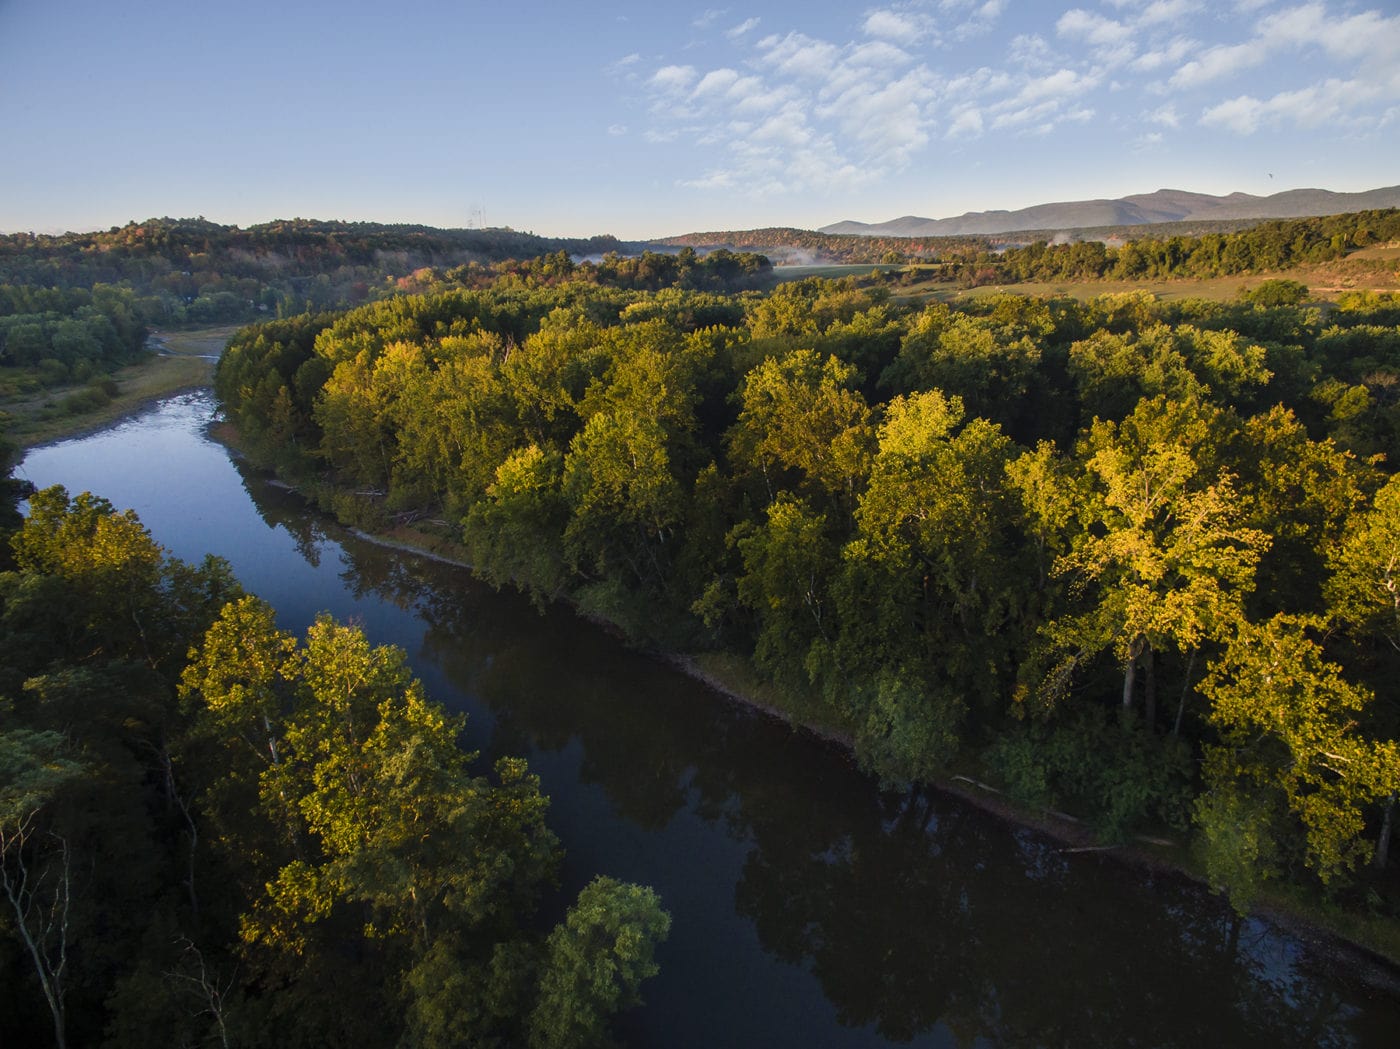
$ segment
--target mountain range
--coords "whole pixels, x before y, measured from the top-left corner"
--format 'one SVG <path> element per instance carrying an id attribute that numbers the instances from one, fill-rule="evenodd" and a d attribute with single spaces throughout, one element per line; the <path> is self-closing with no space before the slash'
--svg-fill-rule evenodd
<path id="1" fill-rule="evenodd" d="M 1222 196 L 1170 189 L 1112 199 L 1048 203 L 1012 211 L 998 210 L 966 213 L 956 217 L 937 219 L 906 216 L 879 223 L 865 223 L 847 220 L 820 228 L 819 233 L 915 237 L 984 235 L 1037 230 L 1057 231 L 1093 227 L 1126 226 L 1180 221 L 1297 218 L 1400 206 L 1400 185 L 1361 192 L 1340 193 L 1319 189 L 1296 189 L 1265 196 L 1237 192 Z"/>

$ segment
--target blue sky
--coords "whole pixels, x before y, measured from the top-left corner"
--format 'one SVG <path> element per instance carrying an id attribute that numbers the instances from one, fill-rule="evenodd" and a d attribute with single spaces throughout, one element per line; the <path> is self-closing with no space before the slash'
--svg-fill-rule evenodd
<path id="1" fill-rule="evenodd" d="M 294 216 L 463 226 L 484 223 L 555 235 L 657 236 L 699 230 L 928 216 L 1171 189 L 1262 194 L 1301 186 L 1356 191 L 1400 183 L 1400 3 L 1332 0 L 1094 0 L 1045 4 L 1009 0 L 913 0 L 878 5 L 740 2 L 730 6 L 405 0 L 397 3 L 131 0 L 0 0 L 0 231 L 88 230 L 161 215 L 195 216 L 242 225 Z"/>

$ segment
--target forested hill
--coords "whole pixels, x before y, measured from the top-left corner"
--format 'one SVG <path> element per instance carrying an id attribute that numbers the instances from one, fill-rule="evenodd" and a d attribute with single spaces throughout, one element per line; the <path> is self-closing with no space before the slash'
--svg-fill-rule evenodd
<path id="1" fill-rule="evenodd" d="M 701 250 L 725 249 L 761 252 L 778 264 L 859 263 L 899 262 L 911 258 L 947 258 L 973 255 L 992 249 L 993 241 L 982 237 L 945 237 L 915 238 L 896 236 L 859 236 L 835 235 L 789 227 L 774 227 L 753 230 L 697 232 L 652 240 L 651 245 L 674 248 L 689 247 Z"/>
<path id="2" fill-rule="evenodd" d="M 939 263 L 983 268 L 1000 264 L 1004 255 L 1013 263 L 1013 274 L 1001 280 L 1027 279 L 1014 271 L 1017 253 L 1032 250 L 1038 259 L 1048 247 L 1067 249 L 1080 245 L 1079 259 L 1098 258 L 1098 265 L 1073 267 L 1085 280 L 1144 276 L 1131 265 L 1115 271 L 1109 254 L 1134 246 L 1138 257 L 1164 249 L 1171 257 L 1170 264 L 1156 276 L 1207 276 L 1275 270 L 1302 262 L 1338 258 L 1359 246 L 1392 240 L 1400 233 L 1400 209 L 1381 209 L 1310 218 L 1270 220 L 1197 221 L 1130 226 L 1105 226 L 1071 232 L 1035 229 L 980 236 L 904 236 L 893 234 L 828 233 L 789 228 L 692 233 L 651 242 L 661 246 L 761 251 L 780 264 L 865 263 Z"/>
<path id="3" fill-rule="evenodd" d="M 196 314 L 259 306 L 266 310 L 344 305 L 363 300 L 371 289 L 386 279 L 404 277 L 424 267 L 449 268 L 471 264 L 490 265 L 508 259 L 529 259 L 561 251 L 580 256 L 630 251 L 633 247 L 607 235 L 584 239 L 546 238 L 505 228 L 457 229 L 291 219 L 240 228 L 197 219 L 158 218 L 98 232 L 42 236 L 20 233 L 0 237 L 0 284 L 65 289 L 90 288 L 97 284 L 123 285 L 139 296 L 163 299 L 176 322 L 184 318 L 175 309 L 210 299 Z"/>
<path id="4" fill-rule="evenodd" d="M 737 290 L 762 281 L 769 271 L 768 261 L 751 253 L 712 252 L 701 258 L 692 251 L 657 253 L 604 236 L 582 239 L 545 238 L 506 229 L 442 230 L 419 226 L 292 220 L 240 229 L 199 220 L 156 219 L 99 233 L 38 237 L 22 234 L 0 237 L 0 393 L 23 392 L 74 382 L 100 382 L 114 367 L 141 354 L 148 330 L 235 323 L 353 305 L 406 291 L 435 287 L 488 285 L 503 275 L 534 281 L 589 279 L 625 287 L 654 289 L 672 284 L 715 290 Z"/>
<path id="5" fill-rule="evenodd" d="M 1133 227 L 1155 223 L 1210 220 L 1241 221 L 1309 217 L 1364 210 L 1392 208 L 1400 204 L 1400 185 L 1354 193 L 1338 193 L 1317 189 L 1297 189 L 1264 196 L 1236 193 L 1223 196 L 1169 189 L 1119 198 L 1073 201 L 1037 205 L 1014 211 L 970 212 L 957 217 L 934 219 L 908 216 L 878 223 L 843 221 L 822 228 L 822 232 L 842 234 L 930 237 L 999 234 L 1017 230 L 1068 230 L 1106 226 Z"/>

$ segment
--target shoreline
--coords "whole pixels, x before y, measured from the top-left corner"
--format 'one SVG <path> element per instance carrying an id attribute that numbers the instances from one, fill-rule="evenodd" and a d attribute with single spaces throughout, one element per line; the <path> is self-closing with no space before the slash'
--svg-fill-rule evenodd
<path id="1" fill-rule="evenodd" d="M 1186 843 L 1141 835 L 1129 843 L 1104 845 L 1087 824 L 1065 812 L 1027 809 L 996 788 L 967 776 L 954 774 L 916 785 L 912 790 L 945 795 L 1014 826 L 1028 829 L 1058 843 L 1060 854 L 1096 853 L 1099 858 L 1134 870 L 1182 879 L 1219 895 L 1186 861 Z M 1363 985 L 1380 993 L 1400 997 L 1400 960 L 1347 934 L 1321 917 L 1283 899 L 1264 894 L 1241 919 L 1259 918 L 1286 932 L 1321 957 L 1352 972 Z M 775 705 L 766 703 L 700 665 L 696 654 L 644 647 L 641 652 L 707 687 L 718 699 L 772 719 L 840 751 L 854 761 L 854 741 L 849 735 L 806 722 Z M 359 527 L 341 526 L 358 539 L 384 549 L 410 554 L 472 573 L 472 567 L 465 559 L 433 550 L 412 540 L 423 533 L 411 527 L 397 529 L 394 535 L 376 534 Z M 237 436 L 231 424 L 222 421 L 210 426 L 210 437 L 237 454 Z M 605 629 L 617 631 L 615 624 L 593 617 L 584 617 Z M 565 601 L 573 615 L 582 615 L 575 606 Z M 295 486 L 281 485 L 300 496 Z"/>
<path id="2" fill-rule="evenodd" d="M 219 356 L 202 351 L 226 345 L 235 328 L 225 326 L 177 332 L 151 331 L 146 337 L 146 357 L 123 366 L 113 374 L 119 389 L 109 402 L 79 415 L 57 415 L 46 419 L 42 417 L 44 403 L 50 405 L 88 385 L 83 383 L 54 387 L 11 399 L 0 407 L 0 415 L 11 416 L 5 432 L 20 453 L 82 438 L 139 416 L 155 405 L 174 396 L 212 388 L 213 370 Z M 185 349 L 172 345 L 172 341 L 185 343 Z"/>
<path id="3" fill-rule="evenodd" d="M 991 786 L 965 775 L 948 775 L 912 788 L 914 792 L 954 799 L 1011 826 L 1025 828 L 1052 841 L 1061 855 L 1092 853 L 1098 855 L 1082 858 L 1117 864 L 1133 875 L 1177 879 L 1208 889 L 1209 885 L 1191 866 L 1183 843 L 1148 838 L 1121 845 L 1103 845 L 1088 826 L 1066 813 L 1025 808 Z M 1240 920 L 1261 920 L 1289 935 L 1322 964 L 1338 969 L 1370 993 L 1400 998 L 1400 958 L 1354 934 L 1317 908 L 1279 894 L 1265 893 Z M 704 667 L 697 654 L 648 648 L 641 652 L 705 686 L 717 699 L 774 720 L 854 760 L 854 746 L 850 735 L 812 724 L 745 691 L 742 685 Z M 388 534 L 376 534 L 361 528 L 345 528 L 346 533 L 369 544 L 472 572 L 467 559 L 427 547 L 436 538 L 408 525 Z M 212 418 L 205 430 L 208 438 L 241 457 L 237 430 L 224 418 Z M 149 397 L 116 420 L 88 430 L 112 427 L 162 401 L 210 388 L 197 386 Z M 316 509 L 297 488 L 282 482 L 266 471 L 257 471 L 271 483 L 297 494 L 310 510 L 333 521 L 333 517 Z M 73 432 L 47 443 L 58 443 L 80 436 Z"/>

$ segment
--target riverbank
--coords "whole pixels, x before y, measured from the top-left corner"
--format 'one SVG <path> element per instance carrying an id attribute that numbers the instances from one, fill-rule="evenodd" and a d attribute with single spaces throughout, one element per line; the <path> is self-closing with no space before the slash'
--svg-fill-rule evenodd
<path id="1" fill-rule="evenodd" d="M 1283 886 L 1263 889 L 1252 912 L 1288 932 L 1377 993 L 1400 996 L 1400 927 L 1334 908 L 1325 908 L 1296 890 Z M 1062 854 L 1093 853 L 1104 861 L 1209 886 L 1187 843 L 1144 835 L 1127 844 L 1104 844 L 1089 825 L 1067 813 L 1024 807 L 995 787 L 969 775 L 951 774 L 917 788 L 947 795 L 1014 825 L 1029 828 L 1055 842 Z M 703 684 L 728 701 L 755 710 L 843 750 L 855 761 L 852 733 L 794 708 L 792 701 L 764 682 L 746 658 L 728 653 L 682 653 L 658 651 L 651 655 Z M 437 531 L 406 525 L 376 535 L 357 528 L 354 533 L 374 544 L 470 569 L 465 550 Z"/>
<path id="2" fill-rule="evenodd" d="M 178 332 L 153 332 L 147 339 L 147 356 L 115 371 L 106 383 L 81 383 L 50 387 L 0 400 L 0 422 L 9 438 L 21 448 L 30 448 L 90 434 L 136 414 L 172 395 L 211 386 L 214 366 L 237 326 L 222 327 Z"/>
<path id="3" fill-rule="evenodd" d="M 1380 993 L 1400 996 L 1400 926 L 1372 917 L 1327 906 L 1298 889 L 1267 885 L 1254 906 L 1254 912 L 1309 944 L 1311 948 Z M 970 763 L 956 772 L 917 788 L 951 796 L 1015 825 L 1029 828 L 1055 842 L 1062 854 L 1092 853 L 1102 861 L 1209 884 L 1187 843 L 1145 835 L 1128 844 L 1104 844 L 1089 825 L 1067 813 L 1025 807 L 981 779 L 979 770 Z M 731 653 L 686 653 L 655 651 L 651 655 L 703 684 L 725 700 L 765 714 L 845 752 L 853 763 L 855 747 L 851 732 L 771 687 L 744 656 Z M 466 550 L 452 539 L 446 522 L 422 521 L 370 532 L 353 528 L 353 533 L 368 543 L 472 570 Z M 211 437 L 238 453 L 238 433 L 225 421 L 210 428 Z"/>

